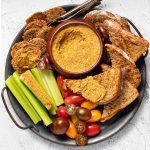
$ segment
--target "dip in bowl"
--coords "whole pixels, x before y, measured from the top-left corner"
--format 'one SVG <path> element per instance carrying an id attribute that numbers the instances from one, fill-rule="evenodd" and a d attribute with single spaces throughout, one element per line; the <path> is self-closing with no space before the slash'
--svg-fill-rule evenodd
<path id="1" fill-rule="evenodd" d="M 89 73 L 90 72 L 98 65 L 101 59 L 103 50 L 103 47 L 101 38 L 98 32 L 92 24 L 84 21 L 80 19 L 71 19 L 60 24 L 56 27 L 50 36 L 48 40 L 48 44 L 47 48 L 49 55 L 50 62 L 53 68 L 54 68 L 60 73 L 67 77 L 73 77 L 73 78 L 82 76 Z"/>

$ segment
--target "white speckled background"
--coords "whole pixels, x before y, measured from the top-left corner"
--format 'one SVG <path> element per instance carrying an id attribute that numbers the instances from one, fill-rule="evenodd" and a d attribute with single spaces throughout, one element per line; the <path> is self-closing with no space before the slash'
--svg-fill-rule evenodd
<path id="1" fill-rule="evenodd" d="M 25 24 L 25 19 L 29 16 L 34 12 L 38 11 L 42 11 L 54 6 L 75 3 L 80 3 L 85 0 L 2 0 L 2 13 L 1 11 L 2 22 L 1 26 L 2 32 L 2 39 L 0 42 L 1 49 L 0 50 L 0 90 L 4 85 L 4 74 L 5 60 L 10 46 L 14 38 L 19 31 Z M 150 55 L 146 58 L 147 72 L 147 87 L 143 101 L 140 108 L 135 116 L 125 128 L 114 136 L 106 141 L 98 144 L 82 148 L 85 150 L 135 150 L 150 150 L 150 99 L 149 95 L 150 89 L 149 90 L 150 82 Z M 24 131 L 17 128 L 10 119 L 1 101 L 0 102 L 0 150 L 53 150 L 66 149 L 70 150 L 81 149 L 81 148 L 77 148 L 61 146 L 44 140 L 34 134 L 29 130 Z M 111 11 L 127 17 L 133 20 L 140 30 L 146 39 L 150 40 L 150 0 L 103 0 L 102 9 Z M 11 109 L 12 113 L 14 111 Z"/>

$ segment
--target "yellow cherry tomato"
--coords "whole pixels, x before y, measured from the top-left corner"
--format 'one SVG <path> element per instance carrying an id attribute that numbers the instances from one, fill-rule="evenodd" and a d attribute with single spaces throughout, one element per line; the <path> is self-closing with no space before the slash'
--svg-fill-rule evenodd
<path id="1" fill-rule="evenodd" d="M 69 120 L 69 125 L 70 123 L 68 130 L 66 131 L 66 135 L 69 137 L 73 139 L 75 139 L 77 135 L 77 131 L 75 126 L 72 121 Z"/>
<path id="2" fill-rule="evenodd" d="M 76 115 L 77 114 L 75 114 L 71 116 L 71 119 L 74 124 L 78 121 L 78 119 Z"/>
<path id="3" fill-rule="evenodd" d="M 87 109 L 91 110 L 97 107 L 99 105 L 97 103 L 93 103 L 89 101 L 84 101 L 81 105 L 81 107 L 87 108 Z"/>
<path id="4" fill-rule="evenodd" d="M 91 110 L 91 115 L 92 113 L 91 118 L 86 122 L 96 122 L 100 120 L 101 118 L 101 112 L 98 110 Z"/>

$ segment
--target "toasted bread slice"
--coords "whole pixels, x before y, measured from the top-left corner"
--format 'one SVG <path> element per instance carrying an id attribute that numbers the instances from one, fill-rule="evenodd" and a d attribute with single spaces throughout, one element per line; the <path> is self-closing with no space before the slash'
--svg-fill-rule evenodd
<path id="1" fill-rule="evenodd" d="M 106 91 L 106 93 L 103 99 L 99 101 L 100 106 L 101 105 L 106 104 L 116 99 L 119 95 L 120 90 L 122 83 L 122 78 L 121 69 L 119 68 L 113 68 L 109 69 L 109 70 L 102 73 L 98 75 L 94 76 L 94 79 L 98 81 L 99 83 L 100 84 L 105 87 Z"/>
<path id="2" fill-rule="evenodd" d="M 33 14 L 33 15 L 26 19 L 26 22 L 27 24 L 35 20 L 46 20 L 46 15 L 42 12 L 37 12 Z"/>
<path id="3" fill-rule="evenodd" d="M 45 20 L 41 20 L 35 19 L 37 20 L 34 20 L 31 22 L 27 24 L 26 25 L 24 31 L 28 30 L 32 28 L 40 28 L 47 25 L 47 22 Z"/>
<path id="4" fill-rule="evenodd" d="M 121 68 L 122 82 L 121 81 L 120 91 L 123 89 L 125 77 L 125 68 Z M 112 67 L 106 64 L 101 64 L 101 68 L 103 72 L 108 71 L 114 67 Z"/>
<path id="5" fill-rule="evenodd" d="M 39 47 L 41 51 L 41 52 L 43 55 L 46 51 L 47 42 L 45 40 L 41 38 L 34 38 L 29 41 L 29 42 Z"/>
<path id="6" fill-rule="evenodd" d="M 117 47 L 113 45 L 107 44 L 105 46 L 110 55 L 111 59 L 112 67 L 116 67 L 125 68 L 125 79 L 126 79 L 136 88 L 138 87 L 141 81 L 141 75 L 133 60 L 129 57 L 128 56 L 126 53 Z"/>
<path id="7" fill-rule="evenodd" d="M 53 29 L 53 27 L 49 26 L 43 26 L 39 31 L 36 36 L 36 37 L 44 39 L 46 41 L 47 41 L 49 36 Z"/>
<path id="8" fill-rule="evenodd" d="M 70 80 L 66 80 L 66 86 L 75 93 L 79 93 L 80 94 L 86 99 L 92 102 L 96 103 L 103 99 L 106 93 L 106 88 L 105 90 L 104 86 L 100 85 L 98 81 L 94 80 L 95 79 L 91 76 L 89 77 L 88 77 L 84 79 Z"/>
<path id="9" fill-rule="evenodd" d="M 111 68 L 110 70 L 92 77 L 90 77 L 80 80 L 67 80 L 66 83 L 67 87 L 73 91 L 75 93 L 80 93 L 82 96 L 90 101 L 95 102 L 97 102 L 102 105 L 102 104 L 106 104 L 114 100 L 118 97 L 122 81 L 121 69 L 119 68 Z M 105 91 L 104 93 L 104 91 L 102 87 L 104 87 Z M 98 91 L 100 92 L 98 95 Z M 99 87 L 98 85 L 99 83 Z"/>
<path id="10" fill-rule="evenodd" d="M 112 20 L 106 20 L 100 25 L 109 32 L 109 36 L 110 40 L 111 41 L 113 45 L 115 45 L 127 53 L 131 59 L 132 58 L 135 62 L 146 52 L 147 52 L 149 45 L 148 41 L 138 36 L 137 36 L 130 32 L 126 30 L 122 29 L 121 25 L 118 23 Z"/>
<path id="11" fill-rule="evenodd" d="M 107 11 L 99 10 L 94 10 L 86 14 L 84 18 L 86 21 L 90 21 L 91 22 L 97 27 L 99 26 L 99 23 L 102 23 L 106 20 L 110 19 L 116 22 L 125 30 L 130 31 L 130 28 L 127 21 L 125 19 L 118 15 L 113 14 Z"/>
<path id="12" fill-rule="evenodd" d="M 114 116 L 119 112 L 129 105 L 130 104 L 137 98 L 139 94 L 136 88 L 133 87 L 131 83 L 130 85 L 130 82 L 126 80 L 124 83 L 124 87 L 120 94 L 120 96 L 114 101 L 105 105 L 104 104 L 104 108 L 101 119 L 101 120 L 99 121 L 104 122 L 110 119 Z"/>
<path id="13" fill-rule="evenodd" d="M 32 39 L 37 37 L 37 34 L 40 30 L 40 28 L 29 28 L 31 29 L 27 30 L 24 32 L 22 37 L 24 41 L 30 41 Z"/>
<path id="14" fill-rule="evenodd" d="M 53 7 L 55 8 L 51 8 L 45 11 L 44 13 L 46 16 L 46 18 L 48 22 L 53 20 L 57 18 L 66 13 L 66 11 L 61 7 Z"/>

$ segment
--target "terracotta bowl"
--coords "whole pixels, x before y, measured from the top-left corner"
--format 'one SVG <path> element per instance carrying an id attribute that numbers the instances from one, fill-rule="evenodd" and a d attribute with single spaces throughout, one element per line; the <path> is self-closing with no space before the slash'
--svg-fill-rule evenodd
<path id="1" fill-rule="evenodd" d="M 99 32 L 98 32 L 93 24 L 85 21 L 82 19 L 71 19 L 61 23 L 56 27 L 55 28 L 50 35 L 48 39 L 47 50 L 47 51 L 49 55 L 49 59 L 51 67 L 58 72 L 66 77 L 73 78 L 83 77 L 83 76 L 87 75 L 98 66 L 101 60 L 103 52 L 103 46 L 102 39 Z M 99 38 L 100 48 L 100 54 L 98 59 L 94 65 L 93 63 L 93 66 L 87 70 L 86 71 L 78 72 L 71 72 L 62 68 L 55 60 L 52 53 L 52 50 L 51 50 L 54 39 L 58 32 L 67 27 L 67 26 L 74 25 L 76 24 L 77 26 L 78 24 L 87 26 L 88 27 L 94 31 L 98 37 Z"/>

